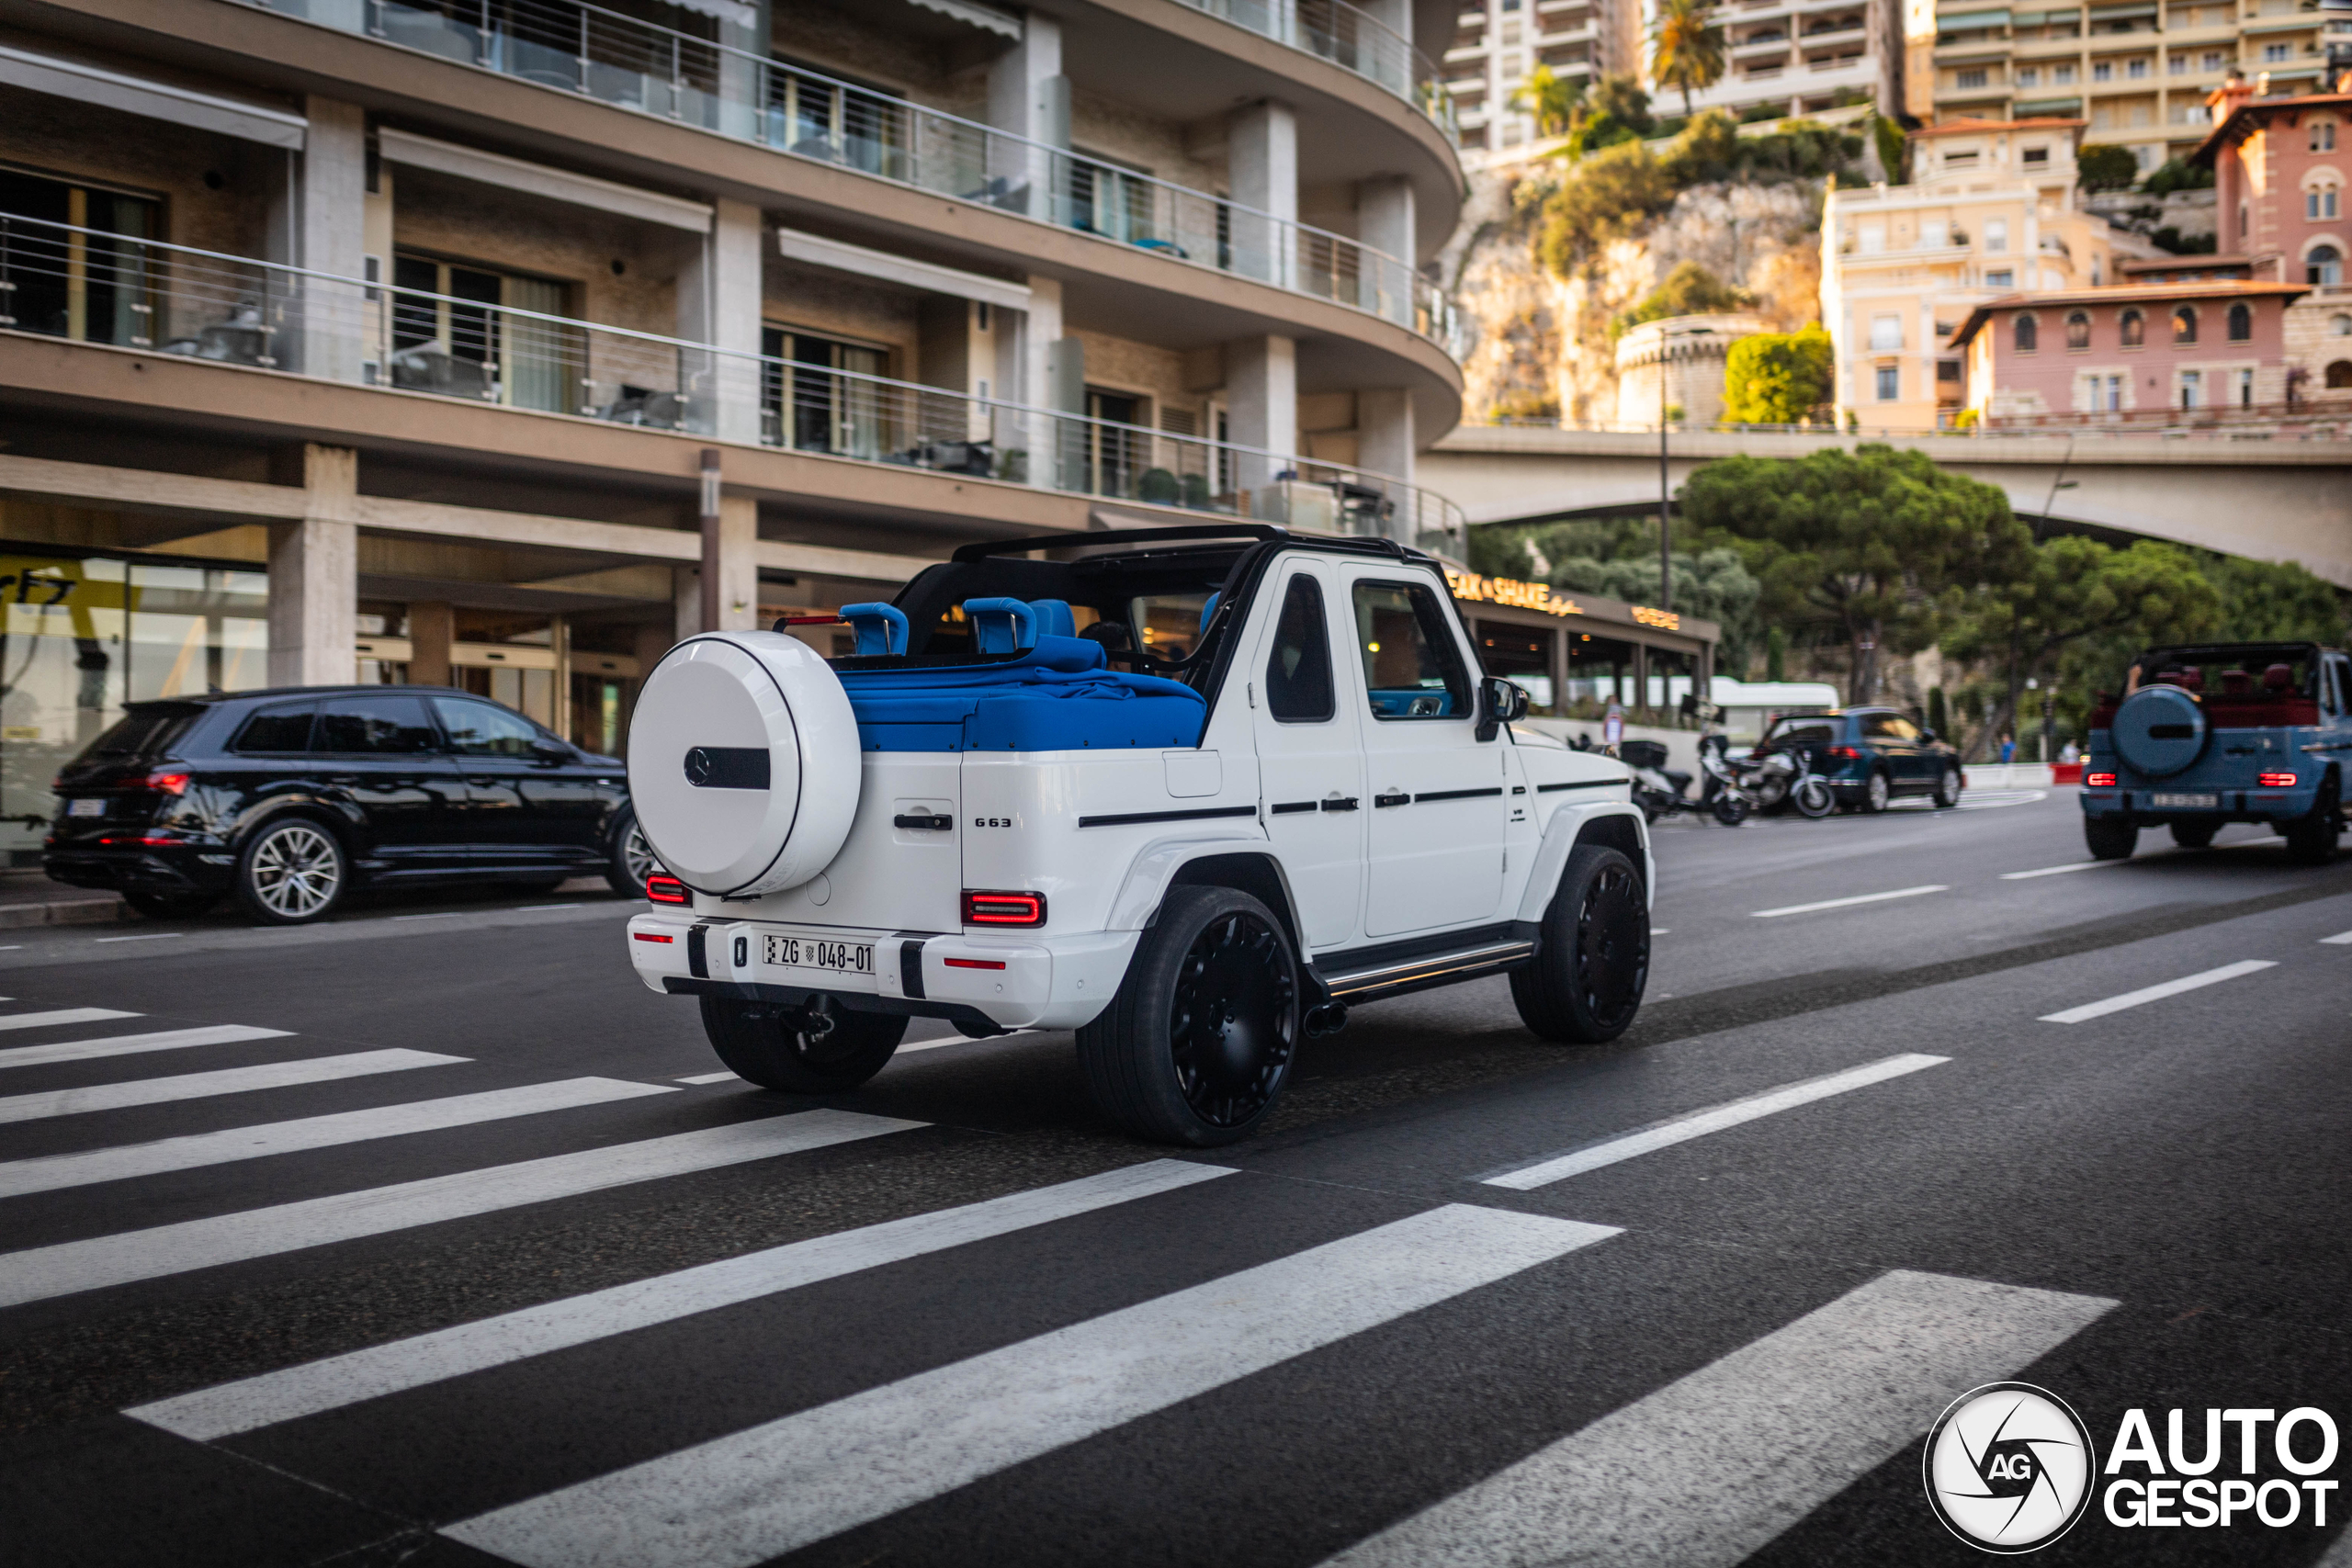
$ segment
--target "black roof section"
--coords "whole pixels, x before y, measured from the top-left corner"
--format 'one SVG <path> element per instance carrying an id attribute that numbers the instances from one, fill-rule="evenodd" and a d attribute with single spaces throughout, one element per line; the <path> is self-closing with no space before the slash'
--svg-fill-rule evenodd
<path id="1" fill-rule="evenodd" d="M 1275 543 L 1336 553 L 1377 555 L 1397 559 L 1426 560 L 1434 558 L 1386 537 L 1335 537 L 1297 535 L 1279 525 L 1243 521 L 1230 524 L 1166 525 L 1159 527 L 1090 531 L 970 544 L 956 548 L 950 559 L 959 563 L 1033 550 L 1059 549 L 1185 541 L 1250 541 Z"/>

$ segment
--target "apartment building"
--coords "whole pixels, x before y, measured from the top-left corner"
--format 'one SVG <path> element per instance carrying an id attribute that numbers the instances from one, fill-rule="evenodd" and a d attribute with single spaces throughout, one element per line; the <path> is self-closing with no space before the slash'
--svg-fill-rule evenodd
<path id="1" fill-rule="evenodd" d="M 2352 170 L 2352 79 L 2338 91 L 2279 92 L 2276 82 L 2232 80 L 2212 96 L 2215 125 L 2194 156 L 2214 169 L 2217 223 L 2224 242 L 2219 249 L 2245 257 L 2251 277 L 2308 284 L 2339 299 L 2346 297 L 2346 258 L 2352 256 L 2352 208 L 2346 204 L 2346 170 Z"/>
<path id="2" fill-rule="evenodd" d="M 1869 429 L 1927 430 L 1949 423 L 1966 401 L 1967 382 L 1954 334 L 1978 305 L 2021 291 L 2096 288 L 2115 282 L 2119 261 L 2149 254 L 2151 246 L 2077 208 L 2075 158 L 2085 125 L 2080 119 L 2041 118 L 2022 120 L 1956 120 L 1923 129 L 1910 137 L 1911 184 L 1829 191 L 1823 218 L 1823 313 L 1836 349 L 1836 398 L 1841 417 L 1850 414 Z"/>
<path id="3" fill-rule="evenodd" d="M 1912 112 L 1927 118 L 2082 118 L 2090 141 L 2129 147 L 2143 171 L 2193 152 L 2211 129 L 2207 100 L 2232 73 L 2267 73 L 2275 89 L 2309 90 L 2324 75 L 2324 39 L 2352 30 L 2352 20 L 2329 20 L 2304 0 L 2098 0 L 2051 9 L 2024 10 L 1972 0 L 1917 0 L 1909 42 L 1914 62 Z"/>
<path id="4" fill-rule="evenodd" d="M 1725 31 L 1726 68 L 1723 78 L 1711 88 L 1692 95 L 1693 110 L 1721 109 L 1734 117 L 1810 114 L 1865 99 L 1890 107 L 1899 103 L 1898 82 L 1903 56 L 1901 21 L 1894 0 L 1731 0 L 1712 9 L 1711 18 Z M 1682 112 L 1680 92 L 1652 81 L 1645 52 L 1645 76 L 1661 114 Z M 1644 37 L 1656 18 L 1657 0 L 1642 0 Z"/>
<path id="5" fill-rule="evenodd" d="M 2259 414 L 2275 417 L 2288 403 L 2290 365 L 2284 328 L 2289 310 L 2307 290 L 2301 285 L 2223 281 L 2188 284 L 2143 284 L 2004 298 L 1975 307 L 1953 341 L 1967 361 L 1968 404 L 1988 426 L 2175 423 Z"/>
<path id="6" fill-rule="evenodd" d="M 1446 544 L 1460 513 L 1412 483 L 1416 450 L 1457 423 L 1462 381 L 1451 318 L 1420 268 L 1457 222 L 1463 175 L 1432 66 L 1457 22 L 1452 0 L 1259 7 L 1173 0 L 639 0 L 482 7 L 470 0 L 64 0 L 0 12 L 0 852 L 30 850 L 55 769 L 138 698 L 295 682 L 452 682 L 504 700 L 596 750 L 620 748 L 639 671 L 681 634 L 878 596 L 967 539 L 1239 515 Z"/>
<path id="7" fill-rule="evenodd" d="M 1589 87 L 1603 73 L 1639 70 L 1639 51 L 1634 0 L 1483 0 L 1483 4 L 1458 9 L 1453 35 L 1442 57 L 1443 90 L 1459 122 L 1461 148 L 1474 164 L 1483 154 L 1521 147 L 1536 140 L 1534 118 L 1525 104 L 1513 101 L 1535 69 L 1547 67 L 1555 76 Z"/>

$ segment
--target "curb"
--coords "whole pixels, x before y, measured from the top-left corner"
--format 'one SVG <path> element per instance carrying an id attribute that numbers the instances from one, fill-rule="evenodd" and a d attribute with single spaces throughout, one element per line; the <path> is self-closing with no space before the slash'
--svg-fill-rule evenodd
<path id="1" fill-rule="evenodd" d="M 131 918 L 128 906 L 114 895 L 19 904 L 0 904 L 0 930 L 12 930 L 46 925 L 115 923 Z"/>

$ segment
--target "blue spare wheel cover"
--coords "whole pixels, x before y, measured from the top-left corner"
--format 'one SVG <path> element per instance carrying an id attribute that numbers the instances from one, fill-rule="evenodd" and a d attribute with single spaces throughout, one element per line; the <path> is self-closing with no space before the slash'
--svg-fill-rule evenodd
<path id="1" fill-rule="evenodd" d="M 2202 705 L 2186 691 L 2165 683 L 2143 687 L 2131 694 L 2119 708 L 2109 732 L 2118 753 L 2133 770 L 2149 778 L 2167 778 L 2190 767 L 2203 755 L 2211 734 Z"/>
<path id="2" fill-rule="evenodd" d="M 752 897 L 792 888 L 815 877 L 840 852 L 856 812 L 862 775 L 856 721 L 837 675 L 810 647 L 786 635 L 752 631 L 707 634 L 680 643 L 664 655 L 644 681 L 629 729 L 628 777 L 637 818 L 662 865 L 696 891 L 718 896 Z"/>

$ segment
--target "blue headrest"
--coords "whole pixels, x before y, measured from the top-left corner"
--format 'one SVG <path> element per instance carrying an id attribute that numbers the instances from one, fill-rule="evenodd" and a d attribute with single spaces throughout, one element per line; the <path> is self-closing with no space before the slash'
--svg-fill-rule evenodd
<path id="1" fill-rule="evenodd" d="M 1221 592 L 1213 592 L 1205 603 L 1200 615 L 1199 631 L 1204 635 L 1221 598 Z"/>
<path id="2" fill-rule="evenodd" d="M 1037 636 L 1076 637 L 1077 633 L 1073 613 L 1067 602 L 1050 599 L 1030 601 L 1030 606 L 1036 616 Z"/>
<path id="3" fill-rule="evenodd" d="M 910 627 L 907 616 L 893 605 L 876 602 L 842 606 L 839 615 L 855 629 L 855 656 L 904 655 L 909 646 Z"/>
<path id="4" fill-rule="evenodd" d="M 973 629 L 976 651 L 986 653 L 1009 653 L 1035 646 L 1039 626 L 1037 615 L 1027 603 L 1007 597 L 968 599 L 961 605 Z"/>

